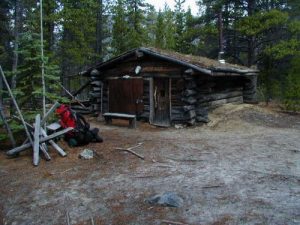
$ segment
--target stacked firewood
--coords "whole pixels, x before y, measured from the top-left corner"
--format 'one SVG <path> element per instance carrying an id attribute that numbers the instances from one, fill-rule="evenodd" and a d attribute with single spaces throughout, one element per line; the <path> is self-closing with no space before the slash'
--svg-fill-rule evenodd
<path id="1" fill-rule="evenodd" d="M 247 78 L 247 82 L 245 82 L 243 95 L 244 101 L 244 102 L 251 103 L 257 102 L 256 97 L 257 97 L 256 94 L 257 76 L 251 76 Z"/>
<path id="2" fill-rule="evenodd" d="M 188 118 L 187 123 L 190 125 L 194 125 L 196 122 L 196 109 L 195 105 L 197 101 L 196 97 L 197 91 L 196 92 L 197 85 L 193 77 L 186 77 L 185 80 L 185 89 L 182 93 L 182 99 L 181 97 L 182 103 L 183 101 L 185 105 L 183 107 L 184 112 L 184 116 Z"/>
<path id="3" fill-rule="evenodd" d="M 92 70 L 91 73 L 91 85 L 92 89 L 90 93 L 90 100 L 92 107 L 92 112 L 96 114 L 100 112 L 102 112 L 103 94 L 103 84 L 100 80 L 99 75 L 99 71 L 97 70 Z"/>

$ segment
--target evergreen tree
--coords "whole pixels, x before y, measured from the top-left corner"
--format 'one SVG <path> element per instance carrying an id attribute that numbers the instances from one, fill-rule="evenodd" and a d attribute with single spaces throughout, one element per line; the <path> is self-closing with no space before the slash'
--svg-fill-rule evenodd
<path id="1" fill-rule="evenodd" d="M 61 34 L 62 38 L 59 44 L 59 54 L 60 62 L 62 70 L 62 77 L 66 77 L 67 75 L 71 75 L 76 74 L 81 71 L 86 67 L 94 62 L 95 57 L 96 53 L 95 51 L 96 35 L 96 27 L 98 6 L 99 6 L 96 0 L 80 0 L 76 1 L 66 0 L 61 0 L 61 10 L 58 15 L 59 21 L 62 28 Z M 68 84 L 64 83 L 66 88 L 70 88 Z"/>
<path id="2" fill-rule="evenodd" d="M 0 4 L 0 53 L 0 61 L 4 70 L 8 69 L 12 69 L 8 66 L 11 64 L 12 50 L 10 46 L 10 42 L 12 41 L 12 37 L 10 34 L 10 28 L 9 30 L 10 24 L 10 15 L 9 11 L 11 6 L 8 1 L 1 1 Z"/>
<path id="3" fill-rule="evenodd" d="M 183 35 L 185 27 L 185 13 L 183 7 L 184 2 L 185 4 L 185 0 L 175 0 L 175 13 L 174 11 L 175 17 L 175 50 L 179 52 L 184 52 L 185 50 L 183 40 Z"/>
<path id="4" fill-rule="evenodd" d="M 160 11 L 159 10 L 156 23 L 155 36 L 155 47 L 160 48 L 164 48 L 165 46 L 165 30 L 164 17 L 162 12 Z"/>
<path id="5" fill-rule="evenodd" d="M 169 7 L 166 3 L 163 11 L 165 28 L 165 43 L 164 48 L 166 49 L 175 50 L 176 48 L 176 43 L 175 36 L 176 28 L 174 24 L 174 13 Z"/>
<path id="6" fill-rule="evenodd" d="M 112 32 L 112 46 L 114 55 L 117 55 L 128 50 L 128 41 L 129 29 L 128 25 L 126 21 L 126 15 L 124 11 L 125 7 L 125 5 L 124 0 L 117 0 L 117 4 L 114 6 L 113 11 L 114 15 L 113 18 L 114 22 Z"/>
<path id="7" fill-rule="evenodd" d="M 126 4 L 127 13 L 128 29 L 128 48 L 130 49 L 142 46 L 146 41 L 147 37 L 144 32 L 146 32 L 144 28 L 143 23 L 145 19 L 144 15 L 145 13 L 145 6 L 144 0 L 125 0 Z"/>
<path id="8" fill-rule="evenodd" d="M 145 12 L 145 20 L 142 24 L 145 28 L 145 39 L 143 40 L 142 45 L 151 46 L 155 46 L 156 38 L 155 39 L 156 28 L 156 24 L 158 15 L 153 5 L 147 4 L 146 3 Z"/>
<path id="9" fill-rule="evenodd" d="M 197 43 L 199 42 L 199 32 L 197 28 L 198 27 L 195 27 L 197 19 L 192 15 L 191 10 L 189 7 L 187 11 L 184 15 L 185 21 L 185 28 L 183 33 L 182 34 L 182 51 L 183 53 L 192 54 L 196 54 L 196 51 L 195 51 Z"/>

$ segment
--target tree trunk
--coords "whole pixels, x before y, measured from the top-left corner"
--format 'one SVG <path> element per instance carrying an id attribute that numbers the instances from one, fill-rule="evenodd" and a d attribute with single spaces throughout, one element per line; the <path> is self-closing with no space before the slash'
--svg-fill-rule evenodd
<path id="1" fill-rule="evenodd" d="M 255 37 L 253 36 L 249 36 L 248 39 L 248 60 L 247 65 L 248 67 L 252 66 L 255 61 L 255 47 L 254 49 L 255 43 Z M 247 8 L 248 12 L 248 16 L 252 16 L 254 14 L 255 8 L 255 0 L 248 0 L 248 6 Z"/>
<path id="2" fill-rule="evenodd" d="M 18 46 L 19 39 L 19 35 L 22 25 L 21 27 L 21 23 L 22 19 L 21 18 L 23 9 L 19 0 L 15 0 L 15 7 L 14 18 L 15 22 L 14 27 L 14 46 L 13 59 L 12 70 L 13 74 L 11 84 L 11 88 L 14 89 L 16 88 L 17 80 L 17 70 L 19 57 L 18 56 L 18 52 L 19 44 Z"/>
<path id="3" fill-rule="evenodd" d="M 55 6 L 52 4 L 56 4 L 51 1 L 45 1 L 44 4 L 43 8 L 44 14 L 44 28 L 45 26 L 44 38 L 46 41 L 45 45 L 45 49 L 48 51 L 52 51 L 53 50 L 54 42 L 54 27 L 55 27 L 53 19 L 50 19 L 51 17 L 55 12 Z"/>
<path id="4" fill-rule="evenodd" d="M 97 17 L 96 34 L 96 57 L 95 61 L 97 64 L 100 60 L 101 62 L 103 57 L 102 54 L 102 48 L 103 30 L 103 4 L 102 0 L 99 0 L 99 8 L 97 13 Z"/>

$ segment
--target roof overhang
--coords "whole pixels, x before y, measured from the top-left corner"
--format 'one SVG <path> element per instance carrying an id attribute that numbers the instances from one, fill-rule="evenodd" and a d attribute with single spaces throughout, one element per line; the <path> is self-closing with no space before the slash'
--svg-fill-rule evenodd
<path id="1" fill-rule="evenodd" d="M 241 69 L 232 67 L 228 64 L 221 65 L 217 67 L 211 67 L 207 68 L 188 62 L 183 59 L 178 59 L 174 57 L 164 54 L 159 53 L 149 48 L 140 47 L 140 48 L 134 49 L 126 52 L 120 55 L 98 64 L 80 73 L 81 75 L 88 76 L 93 69 L 96 69 L 100 71 L 105 69 L 130 57 L 135 56 L 138 58 L 140 58 L 146 55 L 152 56 L 159 59 L 174 63 L 181 66 L 188 68 L 200 73 L 212 76 L 250 76 L 257 75 L 259 71 L 257 70 L 245 67 Z"/>

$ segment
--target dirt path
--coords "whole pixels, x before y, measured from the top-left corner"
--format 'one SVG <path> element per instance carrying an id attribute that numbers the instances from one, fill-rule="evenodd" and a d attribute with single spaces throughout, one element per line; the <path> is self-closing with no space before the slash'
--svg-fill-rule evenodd
<path id="1" fill-rule="evenodd" d="M 87 161 L 78 159 L 78 154 L 83 148 L 68 149 L 68 158 L 62 158 L 52 152 L 53 161 L 48 162 L 42 161 L 38 168 L 31 167 L 31 157 L 29 152 L 14 159 L 7 159 L 3 153 L 0 157 L 0 210 L 3 224 L 66 224 L 66 214 L 70 214 L 71 224 L 91 224 L 92 217 L 95 224 L 126 224 L 147 225 L 164 224 L 162 220 L 168 220 L 192 224 L 300 224 L 300 117 L 279 114 L 257 106 L 239 105 L 241 106 L 228 105 L 215 110 L 211 115 L 212 121 L 207 125 L 192 128 L 180 129 L 172 128 L 168 129 L 156 128 L 140 122 L 136 131 L 123 126 L 108 126 L 98 123 L 93 124 L 99 127 L 105 140 L 104 144 L 91 144 L 85 148 L 94 149 L 100 157 Z M 168 191 L 175 192 L 185 200 L 181 208 L 173 208 L 153 206 L 145 202 L 146 197 Z M 145 156 L 144 161 L 128 153 L 117 151 L 114 147 L 129 147 L 139 142 L 144 144 L 135 151 Z"/>

